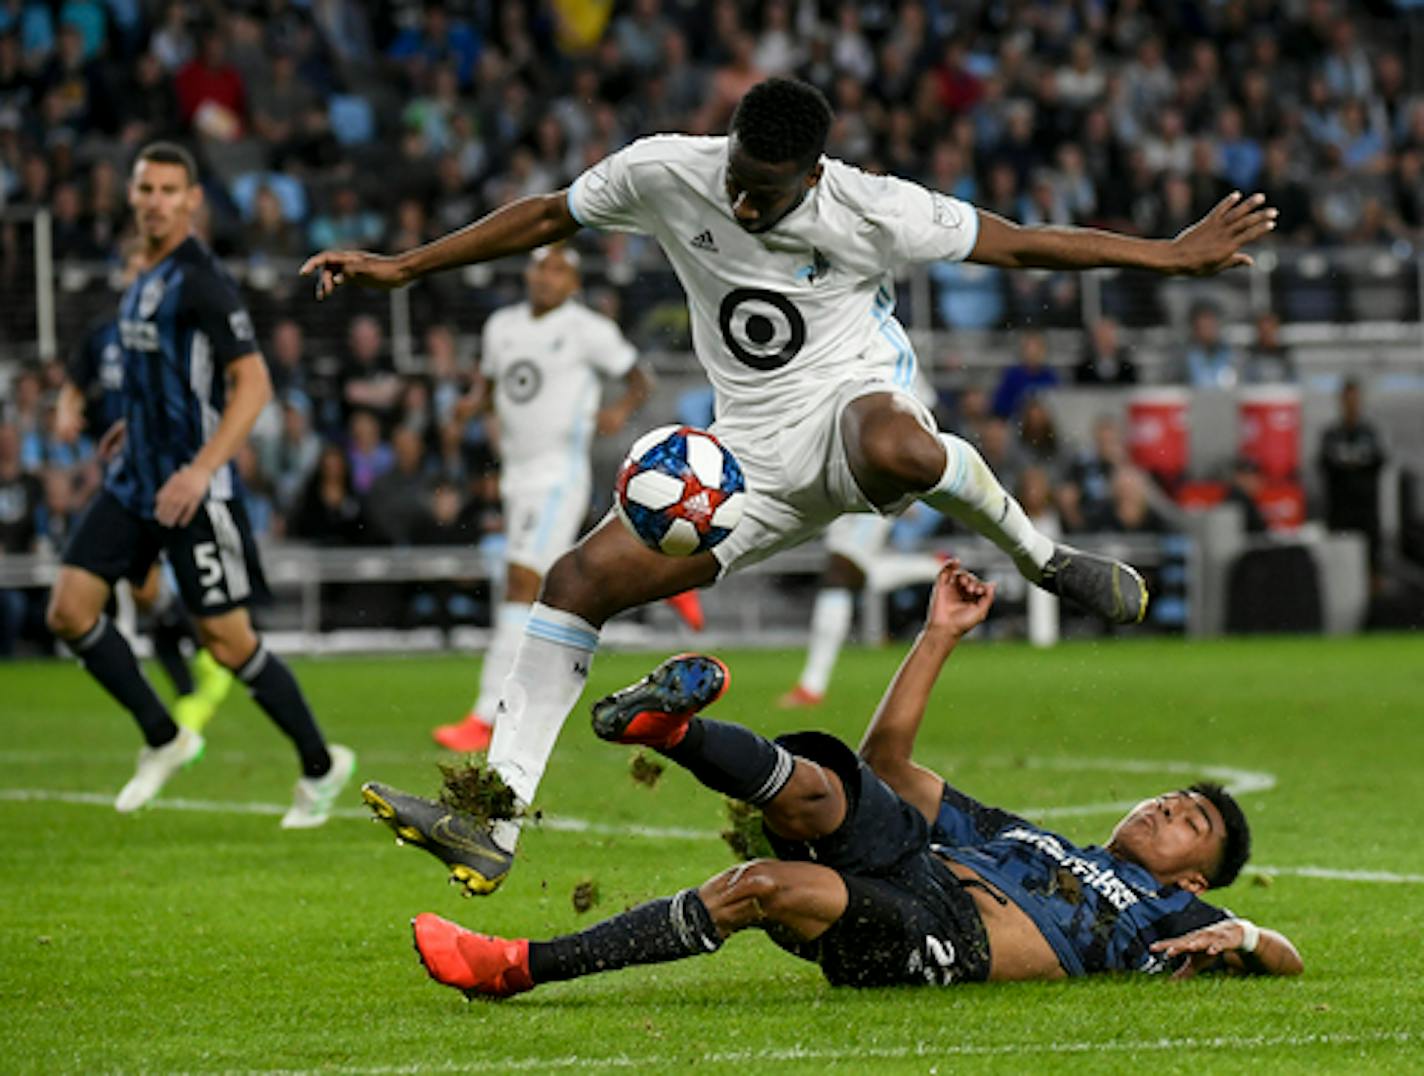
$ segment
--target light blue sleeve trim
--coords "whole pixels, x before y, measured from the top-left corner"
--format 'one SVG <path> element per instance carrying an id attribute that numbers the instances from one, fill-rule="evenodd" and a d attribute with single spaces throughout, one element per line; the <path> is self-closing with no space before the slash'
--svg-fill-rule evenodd
<path id="1" fill-rule="evenodd" d="M 585 221 L 581 219 L 575 207 L 574 193 L 577 186 L 582 177 L 580 176 L 571 183 L 566 192 L 566 202 L 570 214 L 576 222 L 582 227 L 588 227 Z"/>

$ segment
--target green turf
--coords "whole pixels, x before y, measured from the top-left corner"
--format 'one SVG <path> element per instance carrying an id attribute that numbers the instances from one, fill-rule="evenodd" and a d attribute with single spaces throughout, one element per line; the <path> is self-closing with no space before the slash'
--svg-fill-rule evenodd
<path id="1" fill-rule="evenodd" d="M 866 992 L 835 991 L 753 931 L 733 939 L 719 955 L 550 986 L 510 1002 L 470 1004 L 427 980 L 409 948 L 408 918 L 430 909 L 490 932 L 541 935 L 568 931 L 629 904 L 699 882 L 730 862 L 716 839 L 655 839 L 538 829 L 527 836 L 516 872 L 496 896 L 463 901 L 423 852 L 396 848 L 385 828 L 342 817 L 317 832 L 281 833 L 272 814 L 159 810 L 122 818 L 102 804 L 0 800 L 0 1012 L 0 1071 L 35 1072 L 112 1070 L 573 1071 L 736 1071 L 773 1063 L 777 1071 L 1126 1070 L 1145 1065 L 1227 1072 L 1405 1070 L 1424 1067 L 1424 886 L 1278 876 L 1268 885 L 1252 870 L 1221 899 L 1237 912 L 1286 931 L 1301 949 L 1308 971 L 1301 980 L 1170 982 L 1142 979 Z M 1172 762 L 1272 772 L 1277 787 L 1245 796 L 1261 865 L 1424 873 L 1417 819 L 1424 804 L 1423 639 L 1374 639 L 1072 644 L 1044 654 L 1012 645 L 966 647 L 955 658 L 922 737 L 922 759 L 982 798 L 1011 807 L 1048 809 L 1134 798 L 1184 782 Z M 359 750 L 359 774 L 426 791 L 437 777 L 427 727 L 457 715 L 472 693 L 473 663 L 453 658 L 302 660 L 293 664 L 331 737 Z M 137 733 L 75 665 L 0 664 L 1 788 L 113 794 L 129 775 Z M 650 791 L 627 778 L 628 752 L 593 740 L 581 710 L 567 728 L 544 785 L 541 807 L 557 817 L 715 832 L 720 802 L 674 770 Z M 720 711 L 768 732 L 814 724 L 856 738 L 901 652 L 848 652 L 838 670 L 831 701 L 813 716 L 781 714 L 770 705 L 799 665 L 792 653 L 729 654 L 734 684 Z M 288 749 L 246 698 L 232 698 L 210 730 L 207 758 L 171 783 L 165 799 L 283 805 L 295 774 Z M 590 693 L 618 686 L 646 669 L 647 656 L 608 654 L 597 661 Z M 1053 817 L 1051 824 L 1080 840 L 1103 837 L 1115 814 Z M 580 917 L 569 898 L 581 879 L 596 880 L 602 902 Z"/>

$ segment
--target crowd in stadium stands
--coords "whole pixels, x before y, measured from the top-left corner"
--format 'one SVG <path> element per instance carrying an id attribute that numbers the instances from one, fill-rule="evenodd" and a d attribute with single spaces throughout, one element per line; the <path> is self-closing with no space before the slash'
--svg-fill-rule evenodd
<path id="1" fill-rule="evenodd" d="M 878 2 L 629 0 L 612 6 L 567 0 L 0 0 L 0 212 L 0 291 L 31 299 L 0 306 L 0 341 L 33 340 L 33 249 L 23 211 L 49 208 L 58 263 L 118 262 L 127 225 L 124 182 L 131 155 L 146 140 L 171 136 L 194 148 L 204 172 L 206 238 L 242 272 L 278 394 L 240 463 L 260 531 L 324 543 L 464 541 L 499 528 L 491 430 L 468 406 L 475 356 L 462 348 L 490 308 L 519 297 L 455 275 L 423 283 L 415 307 L 417 373 L 397 369 L 370 299 L 354 295 L 318 309 L 292 275 L 292 262 L 321 247 L 405 248 L 461 225 L 518 196 L 560 188 L 597 159 L 650 131 L 721 132 L 742 92 L 767 75 L 796 75 L 822 88 L 837 110 L 830 154 L 915 179 L 1026 223 L 1095 223 L 1152 236 L 1175 234 L 1233 188 L 1263 190 L 1281 213 L 1273 243 L 1300 248 L 1424 238 L 1424 109 L 1388 5 L 1312 0 L 882 1 Z M 996 386 L 962 392 L 952 418 L 1035 511 L 1055 503 L 1067 527 L 1148 530 L 1164 525 L 1150 488 L 1121 462 L 1121 433 L 1104 426 L 1081 452 L 1060 443 L 1039 391 L 1066 377 L 1080 384 L 1132 384 L 1140 373 L 1116 323 L 1088 325 L 1077 366 L 1050 368 L 1036 331 L 1019 334 L 1020 359 Z M 7 551 L 60 543 L 74 512 L 97 482 L 93 429 L 76 445 L 53 435 L 53 402 L 65 370 L 56 362 L 13 375 L 0 429 L 0 535 Z M 1062 299 L 1052 276 L 935 265 L 939 325 L 1050 327 Z M 1225 343 L 1216 310 L 1193 307 L 1176 378 L 1198 386 L 1290 379 L 1291 363 L 1271 316 L 1262 317 L 1249 352 Z M 642 269 L 658 259 L 653 244 L 623 235 L 581 235 L 615 285 L 597 298 L 611 311 L 643 308 Z M 65 347 L 77 344 L 83 320 L 66 315 L 60 327 Z"/>

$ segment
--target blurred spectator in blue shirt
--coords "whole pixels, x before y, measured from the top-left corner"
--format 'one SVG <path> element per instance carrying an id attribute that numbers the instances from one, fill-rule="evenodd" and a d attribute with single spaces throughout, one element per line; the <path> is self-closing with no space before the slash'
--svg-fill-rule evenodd
<path id="1" fill-rule="evenodd" d="M 1184 355 L 1185 381 L 1193 387 L 1216 388 L 1232 388 L 1239 380 L 1238 357 L 1235 351 L 1222 337 L 1219 312 L 1212 304 L 1200 303 L 1193 307 L 1190 317 L 1190 339 Z"/>
<path id="2" fill-rule="evenodd" d="M 993 408 L 995 415 L 1006 419 L 1015 416 L 1026 398 L 1037 391 L 1057 386 L 1059 382 L 1058 372 L 1047 364 L 1047 343 L 1042 333 L 1036 330 L 1025 330 L 1019 334 L 1019 361 L 1005 370 L 994 395 Z"/>

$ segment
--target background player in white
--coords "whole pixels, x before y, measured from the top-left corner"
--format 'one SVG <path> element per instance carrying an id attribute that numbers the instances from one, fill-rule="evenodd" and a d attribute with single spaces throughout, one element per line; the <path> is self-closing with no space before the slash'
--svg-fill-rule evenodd
<path id="1" fill-rule="evenodd" d="M 1173 240 L 1149 240 L 1078 227 L 1024 227 L 908 181 L 865 173 L 821 154 L 834 116 L 819 90 L 792 80 L 772 79 L 753 87 L 739 104 L 728 137 L 659 136 L 640 140 L 587 170 L 567 191 L 521 199 L 446 237 L 395 256 L 329 251 L 316 255 L 302 268 L 317 275 L 318 298 L 347 282 L 393 289 L 436 271 L 514 254 L 568 238 L 583 226 L 646 233 L 658 239 L 688 294 L 695 350 L 715 389 L 718 433 L 741 460 L 750 488 L 743 522 L 715 551 L 685 558 L 665 557 L 646 548 L 618 521 L 607 519 L 548 572 L 500 704 L 488 761 L 525 804 L 533 797 L 563 722 L 581 694 L 602 623 L 620 611 L 696 586 L 805 540 L 845 511 L 893 513 L 918 497 L 996 542 L 1031 581 L 1116 621 L 1135 622 L 1145 613 L 1147 593 L 1129 566 L 1057 546 L 1035 529 L 968 442 L 937 430 L 921 404 L 896 386 L 896 372 L 915 357 L 894 315 L 894 272 L 910 262 L 961 258 L 1005 268 L 1085 269 L 1110 265 L 1200 276 L 1251 263 L 1241 247 L 1272 230 L 1276 214 L 1261 197 L 1232 194 Z M 457 815 L 428 820 L 439 832 L 459 839 L 417 841 L 445 860 L 473 892 L 491 892 L 508 872 L 519 829 L 504 822 L 490 832 Z M 372 803 L 398 825 L 417 825 L 409 813 L 428 801 L 403 796 L 399 805 Z"/>
<path id="2" fill-rule="evenodd" d="M 620 431 L 651 394 L 652 380 L 638 364 L 636 352 L 613 321 L 573 299 L 581 284 L 577 253 L 564 246 L 537 248 L 525 269 L 527 301 L 493 312 L 484 325 L 477 407 L 497 412 L 502 463 L 501 486 L 507 537 L 505 594 L 495 614 L 494 633 L 482 667 L 479 693 L 468 716 L 462 722 L 434 729 L 435 741 L 453 751 L 479 751 L 488 748 L 496 705 L 543 576 L 557 556 L 573 546 L 587 514 L 591 493 L 590 451 L 593 434 L 610 435 Z M 620 398 L 600 410 L 600 375 L 623 379 L 627 389 Z"/>

